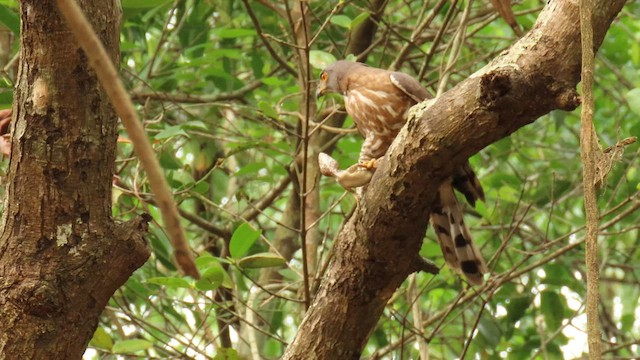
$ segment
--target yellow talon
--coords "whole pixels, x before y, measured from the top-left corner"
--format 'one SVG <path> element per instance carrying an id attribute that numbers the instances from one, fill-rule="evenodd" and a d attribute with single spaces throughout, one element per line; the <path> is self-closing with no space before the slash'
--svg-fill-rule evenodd
<path id="1" fill-rule="evenodd" d="M 364 168 L 368 170 L 375 170 L 377 167 L 377 159 L 371 159 L 369 160 L 368 160 L 358 164 L 358 166 Z"/>

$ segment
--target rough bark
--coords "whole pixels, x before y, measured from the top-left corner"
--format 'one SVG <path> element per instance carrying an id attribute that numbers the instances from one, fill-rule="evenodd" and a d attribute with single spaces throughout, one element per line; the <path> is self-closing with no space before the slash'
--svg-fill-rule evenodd
<path id="1" fill-rule="evenodd" d="M 602 335 L 598 311 L 600 307 L 599 292 L 599 272 L 598 250 L 599 214 L 597 200 L 597 158 L 602 155 L 594 125 L 595 102 L 593 93 L 594 81 L 594 68 L 593 33 L 591 21 L 592 15 L 592 10 L 595 0 L 580 0 L 580 11 L 582 62 L 581 74 L 582 80 L 583 98 L 581 116 L 580 143 L 580 153 L 583 166 L 583 193 L 586 222 L 585 249 L 585 257 L 587 288 L 586 306 L 589 359 L 602 359 L 601 351 L 602 347 L 601 340 Z"/>
<path id="2" fill-rule="evenodd" d="M 54 1 L 24 0 L 21 4 L 21 59 L 15 93 L 12 147 L 0 241 L 0 359 L 80 359 L 97 325 L 99 316 L 110 297 L 150 255 L 143 235 L 146 229 L 146 219 L 140 218 L 123 224 L 115 223 L 111 217 L 111 187 L 117 136 L 117 118 L 87 61 L 59 14 Z M 119 29 L 121 14 L 119 1 L 95 1 L 85 0 L 80 3 L 116 64 L 119 60 Z"/>
<path id="3" fill-rule="evenodd" d="M 427 223 L 427 219 L 439 182 L 450 174 L 453 167 L 488 145 L 507 136 L 554 109 L 572 110 L 580 104 L 575 88 L 580 79 L 580 36 L 578 3 L 574 0 L 552 0 L 542 11 L 533 29 L 523 38 L 485 67 L 436 100 L 431 107 L 421 103 L 415 107 L 413 115 L 381 162 L 360 206 L 338 237 L 334 259 L 309 310 L 282 359 L 357 359 L 391 295 L 407 276 L 418 268 L 417 256 Z M 599 47 L 611 22 L 624 4 L 624 0 L 598 2 L 594 11 L 594 48 Z"/>

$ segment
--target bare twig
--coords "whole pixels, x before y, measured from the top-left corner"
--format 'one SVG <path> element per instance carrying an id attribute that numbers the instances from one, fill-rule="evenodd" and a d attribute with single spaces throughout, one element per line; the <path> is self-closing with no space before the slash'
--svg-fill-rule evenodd
<path id="1" fill-rule="evenodd" d="M 258 79 L 237 90 L 225 93 L 212 95 L 206 95 L 178 94 L 173 94 L 151 91 L 150 92 L 136 91 L 132 92 L 131 97 L 136 100 L 143 100 L 150 99 L 183 103 L 192 103 L 196 104 L 203 103 L 209 103 L 222 101 L 235 100 L 242 98 L 249 92 L 254 90 L 262 85 L 262 80 Z"/>
<path id="2" fill-rule="evenodd" d="M 211 233 L 227 241 L 231 239 L 231 232 L 225 229 L 217 227 L 211 223 L 197 215 L 181 209 L 178 210 L 181 216 L 188 220 L 202 229 Z"/>
<path id="3" fill-rule="evenodd" d="M 462 45 L 466 38 L 466 33 L 467 23 L 473 1 L 469 0 L 466 7 L 463 12 L 461 20 L 453 42 L 451 46 L 451 51 L 445 67 L 441 71 L 441 76 L 437 91 L 438 96 L 446 90 L 446 86 L 448 82 L 453 66 L 457 60 L 461 51 Z"/>
<path id="4" fill-rule="evenodd" d="M 169 25 L 172 19 L 175 15 L 177 11 L 179 3 L 179 0 L 175 0 L 173 5 L 166 19 L 159 39 L 149 63 L 148 68 L 148 77 L 150 80 L 153 76 L 153 71 L 155 63 L 158 58 L 160 51 L 164 44 L 167 38 L 169 31 Z"/>
<path id="5" fill-rule="evenodd" d="M 311 84 L 310 53 L 310 46 L 305 7 L 305 2 L 299 2 L 302 27 L 299 31 L 303 32 L 304 42 L 304 50 L 300 52 L 302 57 L 299 61 L 304 62 L 304 82 L 306 94 L 304 98 L 306 102 L 305 107 L 305 123 L 303 126 L 303 139 L 302 148 L 303 161 L 300 200 L 302 213 L 300 226 L 301 244 L 303 267 L 303 281 L 305 298 L 305 309 L 309 308 L 311 300 L 309 279 L 307 237 L 308 230 L 307 227 L 307 217 L 305 213 L 307 206 L 307 197 L 309 138 L 309 133 Z"/>
<path id="6" fill-rule="evenodd" d="M 442 40 L 444 34 L 448 28 L 453 15 L 457 10 L 457 6 L 458 0 L 453 0 L 445 16 L 445 19 L 431 44 L 429 52 L 425 58 L 418 74 L 418 78 L 421 82 L 424 77 L 431 60 L 435 54 Z"/>
<path id="7" fill-rule="evenodd" d="M 247 0 L 242 0 L 247 12 L 251 19 L 256 29 L 256 30 L 267 50 L 271 55 L 273 59 L 277 62 L 289 73 L 294 76 L 297 75 L 296 71 L 279 55 L 271 45 L 263 32 L 259 21 L 252 9 Z"/>
<path id="8" fill-rule="evenodd" d="M 251 221 L 257 216 L 266 208 L 271 205 L 276 198 L 286 189 L 291 182 L 291 176 L 286 176 L 277 184 L 263 197 L 250 208 L 245 209 L 241 216 L 246 221 Z"/>
<path id="9" fill-rule="evenodd" d="M 524 267 L 520 268 L 521 264 L 513 267 L 508 271 L 504 273 L 492 275 L 492 280 L 488 282 L 483 286 L 472 292 L 462 292 L 446 308 L 434 313 L 428 318 L 423 321 L 423 327 L 428 327 L 436 324 L 433 328 L 431 336 L 427 337 L 429 343 L 435 337 L 442 324 L 453 310 L 462 305 L 472 301 L 484 294 L 489 294 L 503 285 L 531 271 L 544 265 L 583 244 L 586 239 L 580 238 L 573 242 L 568 244 L 552 252 L 546 256 Z M 600 232 L 618 223 L 640 209 L 640 201 L 630 198 L 623 201 L 612 209 L 601 215 L 601 219 L 607 217 L 626 206 L 629 206 L 623 211 L 610 220 L 600 226 Z M 565 234 L 544 245 L 545 250 L 551 244 L 555 245 L 566 242 L 569 237 L 585 229 L 585 227 L 580 227 Z M 377 351 L 371 356 L 371 360 L 378 359 L 387 354 L 399 345 L 397 341 Z M 413 339 L 413 336 L 404 338 L 405 342 Z"/>
<path id="10" fill-rule="evenodd" d="M 594 109 L 593 84 L 594 59 L 593 40 L 593 27 L 592 18 L 593 1 L 580 0 L 580 17 L 582 48 L 582 78 L 583 96 L 581 118 L 581 129 L 580 133 L 581 155 L 583 166 L 583 180 L 584 202 L 586 215 L 585 256 L 587 283 L 586 311 L 587 315 L 587 330 L 589 350 L 589 359 L 601 359 L 601 340 L 600 323 L 598 314 L 599 294 L 599 269 L 597 248 L 598 222 L 599 218 L 596 193 L 596 163 L 601 154 L 593 122 Z"/>
<path id="11" fill-rule="evenodd" d="M 394 70 L 399 68 L 401 64 L 404 60 L 411 49 L 418 46 L 416 42 L 418 38 L 422 33 L 432 22 L 441 9 L 448 1 L 446 0 L 440 0 L 433 8 L 430 13 L 431 14 L 415 28 L 411 35 L 411 41 L 406 43 L 399 52 L 394 61 L 389 68 Z"/>

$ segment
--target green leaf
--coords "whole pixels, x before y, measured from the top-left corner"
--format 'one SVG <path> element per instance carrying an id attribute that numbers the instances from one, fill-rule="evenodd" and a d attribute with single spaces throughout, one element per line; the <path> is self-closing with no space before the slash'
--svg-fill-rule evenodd
<path id="1" fill-rule="evenodd" d="M 625 314 L 620 318 L 620 322 L 621 326 L 620 325 L 620 330 L 625 332 L 632 331 L 635 320 L 635 318 L 633 314 Z"/>
<path id="2" fill-rule="evenodd" d="M 265 115 L 271 118 L 277 119 L 278 118 L 278 114 L 274 107 L 273 108 L 272 104 L 265 101 L 259 101 L 258 103 L 258 107 L 264 114 Z"/>
<path id="3" fill-rule="evenodd" d="M 364 12 L 360 14 L 353 19 L 350 25 L 350 28 L 352 29 L 354 28 L 363 22 L 370 17 L 370 13 L 368 12 Z"/>
<path id="4" fill-rule="evenodd" d="M 350 29 L 352 21 L 352 19 L 345 15 L 334 15 L 330 20 L 331 23 L 335 25 L 349 29 Z"/>
<path id="5" fill-rule="evenodd" d="M 0 108 L 4 109 L 13 107 L 12 106 L 13 100 L 13 92 L 12 90 L 10 91 L 0 91 Z"/>
<path id="6" fill-rule="evenodd" d="M 171 0 L 123 0 L 122 3 L 122 7 L 125 8 L 149 8 L 156 7 L 162 5 L 167 4 L 171 2 Z"/>
<path id="7" fill-rule="evenodd" d="M 261 253 L 249 256 L 243 258 L 238 261 L 238 265 L 243 268 L 256 268 L 275 267 L 282 266 L 286 264 L 286 260 L 280 256 L 276 254 L 270 253 Z"/>
<path id="8" fill-rule="evenodd" d="M 266 77 L 262 79 L 262 81 L 265 85 L 272 86 L 280 86 L 286 84 L 288 81 L 286 79 L 278 77 Z"/>
<path id="9" fill-rule="evenodd" d="M 155 277 L 147 279 L 147 283 L 170 287 L 173 288 L 189 288 L 191 287 L 189 283 L 186 279 L 182 278 L 174 277 Z"/>
<path id="10" fill-rule="evenodd" d="M 227 272 L 225 271 L 223 274 L 223 280 L 221 286 L 226 287 L 224 288 L 232 289 L 234 288 L 234 284 L 233 281 Z"/>
<path id="11" fill-rule="evenodd" d="M 487 208 L 486 204 L 482 201 L 475 203 L 475 210 L 480 214 L 482 218 L 489 220 L 490 220 L 491 214 L 491 213 Z"/>
<path id="12" fill-rule="evenodd" d="M 322 70 L 332 63 L 336 61 L 336 58 L 331 54 L 327 52 L 319 50 L 311 50 L 309 55 L 310 57 L 310 63 L 314 68 Z"/>
<path id="13" fill-rule="evenodd" d="M 126 9 L 141 9 L 150 8 L 170 3 L 172 0 L 122 0 L 122 7 Z"/>
<path id="14" fill-rule="evenodd" d="M 516 322 L 522 318 L 529 307 L 533 300 L 533 297 L 529 295 L 522 295 L 509 299 L 509 303 L 506 307 L 507 311 L 507 320 L 512 324 Z"/>
<path id="15" fill-rule="evenodd" d="M 107 350 L 111 350 L 113 346 L 113 340 L 103 327 L 99 326 L 94 333 L 92 338 L 90 341 L 89 345 L 98 348 Z"/>
<path id="16" fill-rule="evenodd" d="M 267 167 L 266 163 L 261 162 L 257 162 L 255 163 L 251 163 L 247 165 L 242 167 L 234 174 L 236 177 L 240 177 L 248 175 L 255 174 L 260 170 Z"/>
<path id="17" fill-rule="evenodd" d="M 15 34 L 19 36 L 20 30 L 20 20 L 18 14 L 14 11 L 8 7 L 4 5 L 0 5 L 0 22 L 4 25 Z"/>
<path id="18" fill-rule="evenodd" d="M 222 266 L 222 263 L 228 263 L 228 261 L 209 255 L 205 255 L 198 257 L 195 261 L 196 265 L 201 273 L 206 272 L 208 268 L 217 267 L 223 271 L 223 275 L 222 286 L 230 289 L 233 288 L 233 282 L 227 271 L 226 272 Z"/>
<path id="19" fill-rule="evenodd" d="M 151 348 L 154 345 L 150 342 L 145 340 L 139 339 L 133 339 L 129 340 L 125 340 L 121 341 L 115 343 L 112 348 L 112 352 L 116 354 L 122 354 L 133 353 Z"/>
<path id="20" fill-rule="evenodd" d="M 166 170 L 176 170 L 181 168 L 182 166 L 181 165 L 173 155 L 168 153 L 167 151 L 164 151 L 160 153 L 159 160 L 161 167 Z"/>
<path id="21" fill-rule="evenodd" d="M 640 115 L 640 88 L 634 88 L 627 93 L 627 100 L 629 104 L 630 109 L 637 115 Z"/>
<path id="22" fill-rule="evenodd" d="M 195 259 L 195 263 L 199 270 L 203 271 L 207 268 L 212 266 L 212 264 L 219 263 L 219 259 L 211 255 L 206 254 L 208 255 L 202 255 Z"/>
<path id="23" fill-rule="evenodd" d="M 200 194 L 205 195 L 209 192 L 210 187 L 208 183 L 200 181 L 193 189 L 193 191 Z"/>
<path id="24" fill-rule="evenodd" d="M 213 360 L 239 360 L 240 358 L 237 351 L 235 349 L 227 348 L 221 348 L 213 358 Z"/>
<path id="25" fill-rule="evenodd" d="M 562 321 L 564 317 L 564 309 L 563 302 L 560 296 L 555 292 L 550 290 L 546 290 L 540 293 L 541 297 L 540 308 L 546 323 L 548 331 L 555 331 L 562 325 Z"/>
<path id="26" fill-rule="evenodd" d="M 208 55 L 210 55 L 210 59 L 205 59 L 205 61 L 209 61 L 214 60 L 221 57 L 227 57 L 225 58 L 235 59 L 239 60 L 243 58 L 244 54 L 240 50 L 236 49 L 218 49 L 208 52 Z"/>
<path id="27" fill-rule="evenodd" d="M 216 262 L 216 264 L 208 268 L 201 273 L 201 277 L 196 283 L 196 288 L 203 291 L 214 290 L 218 288 L 222 283 L 224 279 L 224 270 L 220 264 Z"/>
<path id="28" fill-rule="evenodd" d="M 149 240 L 151 244 L 151 248 L 160 263 L 171 271 L 175 271 L 176 269 L 174 264 L 169 250 L 171 246 L 171 243 L 162 229 L 152 223 L 149 229 Z M 154 218 L 157 219 L 161 218 L 157 208 L 155 207 L 149 207 L 149 211 Z"/>
<path id="29" fill-rule="evenodd" d="M 264 350 L 263 356 L 267 359 L 276 359 L 281 357 L 282 345 L 280 342 L 271 338 L 267 338 L 265 343 L 263 346 L 263 352 Z M 280 328 L 282 325 L 282 321 L 277 321 L 277 318 L 282 318 L 282 311 L 277 311 L 273 316 L 272 324 L 274 322 L 273 328 Z"/>
<path id="30" fill-rule="evenodd" d="M 188 135 L 180 125 L 175 125 L 177 126 L 169 126 L 165 128 L 154 136 L 155 140 L 160 140 L 169 138 L 181 135 L 188 137 Z"/>
<path id="31" fill-rule="evenodd" d="M 500 343 L 501 331 L 494 319 L 490 319 L 483 316 L 479 320 L 478 329 L 480 334 L 490 346 L 495 347 Z"/>
<path id="32" fill-rule="evenodd" d="M 632 62 L 635 67 L 636 67 L 640 66 L 640 38 L 639 40 L 637 35 L 636 37 L 637 39 L 631 43 L 631 47 L 630 52 Z"/>
<path id="33" fill-rule="evenodd" d="M 358 61 L 358 57 L 355 55 L 351 53 L 349 55 L 348 53 L 344 60 L 357 62 Z"/>
<path id="34" fill-rule="evenodd" d="M 566 358 L 563 353 L 559 346 L 559 345 L 554 342 L 550 342 L 546 344 L 545 353 L 545 358 L 551 360 L 562 360 Z"/>
<path id="35" fill-rule="evenodd" d="M 233 28 L 235 29 L 216 29 L 211 32 L 217 37 L 224 39 L 243 37 L 250 36 L 254 36 L 257 34 L 255 29 Z"/>
<path id="36" fill-rule="evenodd" d="M 285 268 L 277 271 L 279 274 L 283 276 L 283 278 L 293 281 L 300 281 L 300 274 L 294 271 L 289 268 Z"/>
<path id="37" fill-rule="evenodd" d="M 491 146 L 496 149 L 498 153 L 506 153 L 510 151 L 513 145 L 513 140 L 512 138 L 508 136 L 496 142 Z"/>
<path id="38" fill-rule="evenodd" d="M 232 258 L 238 259 L 245 255 L 250 248 L 261 235 L 261 230 L 255 230 L 247 223 L 242 223 L 234 232 L 231 238 L 229 247 L 230 253 Z"/>
<path id="39" fill-rule="evenodd" d="M 544 284 L 555 285 L 559 287 L 563 286 L 567 286 L 575 291 L 582 292 L 585 284 L 580 282 L 576 285 L 583 287 L 581 288 L 575 288 L 576 279 L 570 271 L 572 270 L 568 264 L 556 263 L 550 263 L 543 267 L 546 277 L 540 282 Z"/>
<path id="40" fill-rule="evenodd" d="M 201 130 L 205 130 L 205 131 L 209 130 L 209 128 L 203 121 L 197 120 L 194 120 L 186 122 L 180 126 L 187 129 Z"/>
<path id="41" fill-rule="evenodd" d="M 549 115 L 550 117 L 553 121 L 556 129 L 558 129 L 566 123 L 567 117 L 567 113 L 564 111 L 552 111 Z"/>
<path id="42" fill-rule="evenodd" d="M 498 192 L 498 195 L 500 199 L 513 203 L 517 203 L 518 202 L 519 192 L 515 189 L 509 186 L 501 186 Z"/>
<path id="43" fill-rule="evenodd" d="M 442 251 L 440 246 L 434 241 L 423 241 L 419 252 L 420 256 L 424 257 L 428 259 L 441 258 L 442 256 Z"/>

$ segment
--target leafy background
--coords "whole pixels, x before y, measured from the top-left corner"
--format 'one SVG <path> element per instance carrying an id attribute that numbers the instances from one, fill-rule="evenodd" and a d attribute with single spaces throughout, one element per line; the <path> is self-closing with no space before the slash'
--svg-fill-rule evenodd
<path id="1" fill-rule="evenodd" d="M 304 171 L 314 180 L 312 157 L 306 164 L 301 154 L 329 149 L 343 168 L 356 162 L 362 139 L 352 132 L 325 136 L 328 140 L 314 142 L 305 136 L 305 122 L 311 120 L 310 131 L 333 110 L 339 111 L 340 99 L 331 97 L 318 103 L 308 99 L 306 61 L 311 65 L 309 79 L 316 79 L 323 65 L 346 57 L 352 31 L 373 18 L 379 27 L 367 52 L 367 63 L 384 68 L 393 65 L 418 78 L 433 93 L 453 87 L 512 44 L 518 37 L 487 1 L 443 1 L 389 0 L 379 18 L 373 9 L 384 1 L 309 1 L 310 11 L 299 24 L 299 2 L 196 0 L 123 0 L 121 70 L 179 204 L 184 225 L 203 277 L 199 282 L 179 275 L 171 259 L 171 246 L 159 223 L 152 223 L 148 238 L 154 251 L 151 259 L 111 298 L 85 358 L 155 358 L 276 359 L 292 339 L 304 313 L 303 264 L 299 238 L 307 238 L 312 292 L 316 287 L 330 258 L 333 241 L 356 201 L 330 179 L 321 178 L 318 185 L 302 187 Z M 584 226 L 579 149 L 579 112 L 554 112 L 480 152 L 470 160 L 487 192 L 487 201 L 467 210 L 467 221 L 500 286 L 494 291 L 475 293 L 446 267 L 436 276 L 417 274 L 407 280 L 390 301 L 362 356 L 374 359 L 415 359 L 427 353 L 434 359 L 469 358 L 549 359 L 578 358 L 586 353 L 584 302 L 586 292 L 583 243 Z M 601 165 L 610 171 L 599 197 L 602 229 L 599 246 L 601 266 L 601 316 L 607 357 L 630 358 L 640 357 L 640 269 L 637 264 L 640 259 L 638 145 L 634 144 L 623 150 L 613 147 L 616 156 Z M 596 128 L 604 149 L 640 131 L 640 1 L 629 1 L 605 39 L 596 61 Z M 124 221 L 143 211 L 161 219 L 149 193 L 149 186 L 124 132 L 120 136 L 113 193 L 113 216 Z M 0 106 L 10 108 L 18 42 L 14 41 L 11 53 L 3 57 L 4 82 L 0 91 Z M 524 0 L 512 4 L 518 22 L 525 31 L 531 28 L 546 1 Z M 17 1 L 0 1 L 0 21 L 16 38 L 20 29 Z M 430 229 L 420 254 L 442 265 L 444 261 Z M 300 193 L 304 188 L 319 195 L 307 197 L 307 207 L 300 207 Z M 303 234 L 299 230 L 302 218 L 311 229 Z M 453 40 L 465 30 L 459 50 Z M 347 117 L 342 128 L 353 128 L 353 121 Z"/>

